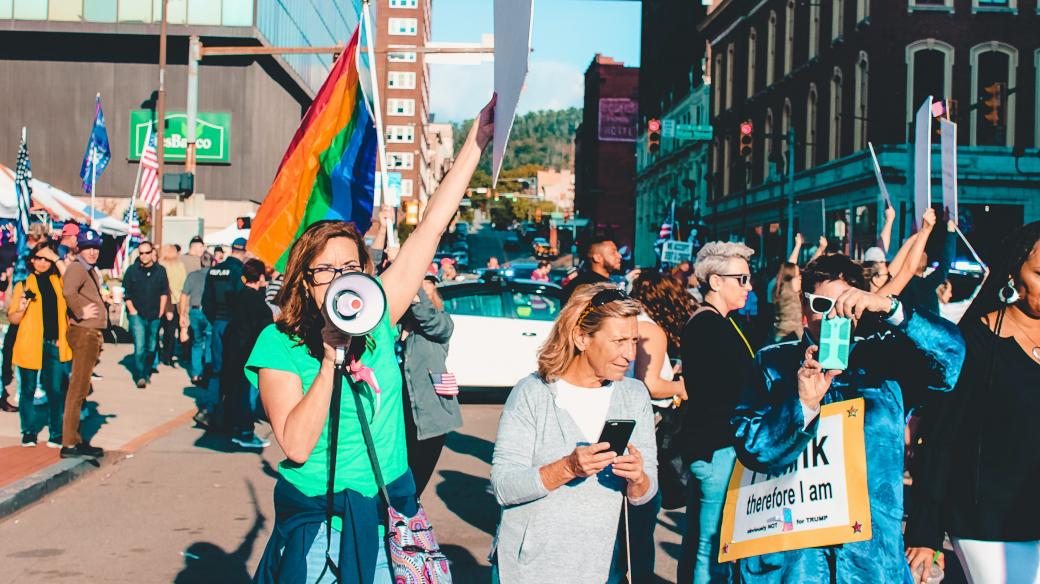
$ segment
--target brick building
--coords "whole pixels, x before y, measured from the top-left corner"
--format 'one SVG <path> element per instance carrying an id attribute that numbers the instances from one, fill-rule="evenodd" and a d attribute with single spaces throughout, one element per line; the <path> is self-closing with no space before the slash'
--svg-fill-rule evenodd
<path id="1" fill-rule="evenodd" d="M 618 245 L 634 245 L 635 178 L 635 141 L 637 136 L 638 108 L 639 68 L 629 67 L 611 58 L 597 54 L 586 71 L 583 118 L 575 137 L 575 211 L 578 216 L 590 219 L 590 227 L 595 235 L 610 235 Z"/>
<path id="2" fill-rule="evenodd" d="M 824 198 L 829 236 L 854 254 L 872 242 L 880 212 L 867 143 L 873 142 L 900 215 L 896 238 L 907 235 L 912 221 L 912 116 L 927 96 L 957 101 L 961 218 L 986 256 L 1000 235 L 1016 225 L 1040 217 L 1040 159 L 1036 155 L 1040 125 L 1038 100 L 1040 52 L 1036 30 L 1040 22 L 1036 0 L 843 0 L 809 3 L 792 0 L 725 0 L 698 27 L 711 49 L 713 145 L 710 175 L 711 222 L 718 235 L 740 237 L 763 250 L 765 260 L 784 255 L 788 195 L 781 191 L 784 157 L 790 149 L 794 157 L 794 202 Z M 1007 129 L 996 128 L 971 106 L 985 97 L 983 88 L 1000 80 L 1014 90 L 1002 115 Z M 738 153 L 737 128 L 744 119 L 754 124 L 753 152 L 748 164 Z M 934 147 L 932 200 L 940 199 L 938 145 Z M 796 135 L 792 146 L 783 139 L 790 127 Z M 1024 149 L 1024 157 L 1016 161 L 1012 147 Z"/>

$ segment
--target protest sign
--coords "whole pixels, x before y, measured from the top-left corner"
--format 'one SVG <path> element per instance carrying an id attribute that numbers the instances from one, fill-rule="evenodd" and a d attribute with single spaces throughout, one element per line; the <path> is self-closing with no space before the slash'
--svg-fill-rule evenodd
<path id="1" fill-rule="evenodd" d="M 887 187 L 883 179 L 880 167 L 872 143 L 868 142 L 868 148 L 869 148 L 873 164 L 875 175 L 877 180 L 884 204 L 886 208 L 893 207 Z"/>
<path id="2" fill-rule="evenodd" d="M 494 89 L 497 95 L 497 101 L 494 118 L 495 128 L 493 140 L 492 181 L 496 185 L 503 161 L 505 150 L 513 123 L 520 95 L 522 91 L 528 70 L 533 9 L 533 0 L 494 0 Z"/>
<path id="3" fill-rule="evenodd" d="M 932 97 L 928 95 L 916 113 L 915 119 L 914 184 L 914 216 L 915 226 L 919 228 L 921 218 L 926 210 L 930 207 L 931 152 L 932 112 L 931 111 Z"/>
<path id="4" fill-rule="evenodd" d="M 738 461 L 731 476 L 722 518 L 719 561 L 724 562 L 762 554 L 870 540 L 872 534 L 864 439 L 864 399 L 858 398 L 822 406 L 817 431 L 800 456 L 778 475 L 765 474 L 749 470 Z"/>
<path id="5" fill-rule="evenodd" d="M 825 235 L 825 208 L 823 199 L 799 202 L 797 210 L 797 215 L 799 222 L 798 232 L 802 234 L 804 240 L 808 246 L 812 246 L 821 236 Z"/>
<path id="6" fill-rule="evenodd" d="M 948 218 L 957 224 L 958 218 L 957 181 L 957 124 L 947 119 L 940 119 L 942 182 L 943 204 Z"/>

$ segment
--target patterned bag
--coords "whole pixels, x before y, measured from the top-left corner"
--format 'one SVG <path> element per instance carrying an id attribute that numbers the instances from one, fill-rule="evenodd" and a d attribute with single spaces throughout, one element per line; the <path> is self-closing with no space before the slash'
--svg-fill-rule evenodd
<path id="1" fill-rule="evenodd" d="M 339 400 L 337 388 L 344 377 L 350 381 L 349 385 L 354 399 L 363 436 L 380 493 L 387 507 L 388 521 L 386 534 L 388 557 L 394 576 L 394 584 L 453 584 L 448 560 L 439 549 L 432 526 L 420 504 L 416 515 L 410 518 L 393 508 L 385 484 L 358 389 L 351 376 L 344 375 L 337 370 L 337 380 L 334 384 L 334 394 L 332 400 L 335 410 Z M 334 457 L 335 448 L 330 451 Z"/>

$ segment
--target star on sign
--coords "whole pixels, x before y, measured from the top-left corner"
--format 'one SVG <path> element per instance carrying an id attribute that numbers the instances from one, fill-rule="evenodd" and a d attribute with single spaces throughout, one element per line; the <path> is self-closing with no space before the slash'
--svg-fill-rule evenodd
<path id="1" fill-rule="evenodd" d="M 851 526 L 855 534 L 856 533 L 861 533 L 862 531 L 862 524 L 857 521 Z"/>
<path id="2" fill-rule="evenodd" d="M 728 554 L 728 552 L 729 544 L 724 544 L 723 547 L 723 554 Z"/>
<path id="3" fill-rule="evenodd" d="M 858 409 L 853 406 L 849 406 L 851 407 L 847 410 L 848 417 L 853 418 L 851 417 L 856 417 L 858 413 Z"/>

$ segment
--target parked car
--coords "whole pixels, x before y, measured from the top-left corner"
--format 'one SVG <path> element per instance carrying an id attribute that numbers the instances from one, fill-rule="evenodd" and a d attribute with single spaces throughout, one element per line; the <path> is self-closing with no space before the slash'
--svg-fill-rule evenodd
<path id="1" fill-rule="evenodd" d="M 446 310 L 452 317 L 454 328 L 447 359 L 447 370 L 455 373 L 459 385 L 464 388 L 497 388 L 512 387 L 520 379 L 537 369 L 537 350 L 544 343 L 563 304 L 561 288 L 555 284 L 503 278 L 497 271 L 488 271 L 481 279 L 443 285 L 439 288 Z"/>
<path id="2" fill-rule="evenodd" d="M 504 274 L 507 278 L 518 279 L 529 279 L 534 271 L 539 265 L 535 262 L 511 262 L 504 270 Z"/>
<path id="3" fill-rule="evenodd" d="M 550 245 L 550 243 L 545 238 L 537 237 L 532 241 L 532 245 L 534 256 L 538 259 L 555 259 L 558 255 L 556 248 Z"/>

